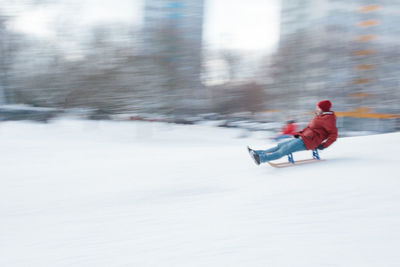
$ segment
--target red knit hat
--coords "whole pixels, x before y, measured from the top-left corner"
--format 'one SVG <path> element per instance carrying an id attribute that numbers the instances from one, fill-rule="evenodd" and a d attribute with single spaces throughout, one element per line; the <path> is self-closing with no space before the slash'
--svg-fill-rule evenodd
<path id="1" fill-rule="evenodd" d="M 330 110 L 332 106 L 331 102 L 328 100 L 322 100 L 324 101 L 320 101 L 317 105 L 321 110 L 325 112 L 330 111 Z"/>

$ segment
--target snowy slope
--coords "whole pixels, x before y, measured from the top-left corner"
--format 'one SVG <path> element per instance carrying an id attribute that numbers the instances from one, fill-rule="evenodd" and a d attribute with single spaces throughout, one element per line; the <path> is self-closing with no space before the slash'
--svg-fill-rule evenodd
<path id="1" fill-rule="evenodd" d="M 154 123 L 69 121 L 63 120 L 47 124 L 37 124 L 25 122 L 2 122 L 0 128 L 0 266 L 266 266 L 400 266 L 400 145 L 400 133 L 339 139 L 332 147 L 320 153 L 326 162 L 283 169 L 274 169 L 268 165 L 256 166 L 249 157 L 246 150 L 247 143 L 255 148 L 267 148 L 271 146 L 260 134 L 242 138 L 243 133 L 237 130 L 214 128 L 206 126 L 180 126 Z M 296 158 L 310 157 L 310 151 L 296 154 Z"/>

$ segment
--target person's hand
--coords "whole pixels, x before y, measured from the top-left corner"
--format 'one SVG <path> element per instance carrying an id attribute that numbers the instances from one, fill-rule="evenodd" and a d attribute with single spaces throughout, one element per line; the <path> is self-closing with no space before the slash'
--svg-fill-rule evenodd
<path id="1" fill-rule="evenodd" d="M 317 147 L 320 151 L 321 150 L 325 149 L 325 148 L 322 144 Z"/>
<path id="2" fill-rule="evenodd" d="M 293 136 L 296 138 L 299 138 L 301 136 L 297 134 Z"/>

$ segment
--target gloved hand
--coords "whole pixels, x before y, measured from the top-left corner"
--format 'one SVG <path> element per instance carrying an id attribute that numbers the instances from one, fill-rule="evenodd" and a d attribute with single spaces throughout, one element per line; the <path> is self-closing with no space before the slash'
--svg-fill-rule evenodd
<path id="1" fill-rule="evenodd" d="M 301 136 L 297 134 L 293 136 L 296 138 L 299 138 Z"/>
<path id="2" fill-rule="evenodd" d="M 320 151 L 321 150 L 325 149 L 325 148 L 322 144 L 317 147 Z"/>

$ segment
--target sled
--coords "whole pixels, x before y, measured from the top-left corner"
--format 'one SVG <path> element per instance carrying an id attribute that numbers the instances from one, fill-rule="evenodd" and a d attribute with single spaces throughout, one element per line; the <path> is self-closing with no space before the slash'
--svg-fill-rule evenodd
<path id="1" fill-rule="evenodd" d="M 292 167 L 290 166 L 302 165 L 307 164 L 320 162 L 324 160 L 319 157 L 319 154 L 317 149 L 313 150 L 313 158 L 311 159 L 300 160 L 294 161 L 292 153 L 288 154 L 288 162 L 277 163 L 269 162 L 267 163 L 269 164 L 273 167 L 277 168 Z"/>

